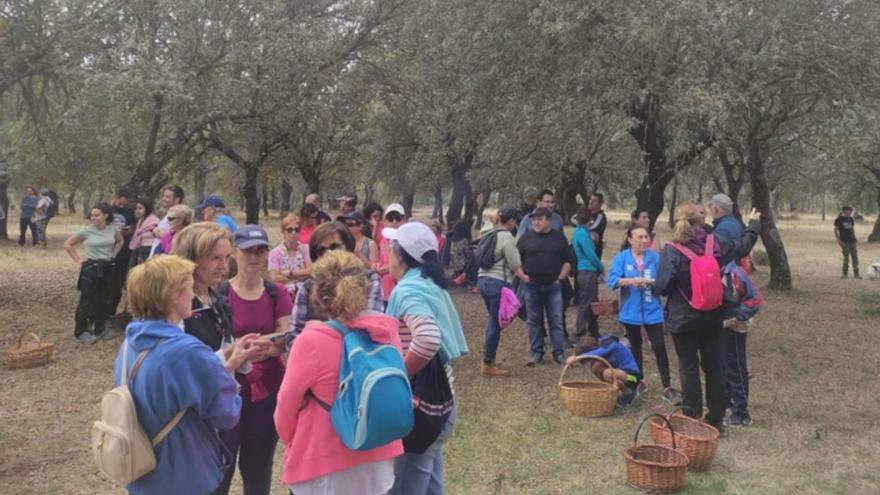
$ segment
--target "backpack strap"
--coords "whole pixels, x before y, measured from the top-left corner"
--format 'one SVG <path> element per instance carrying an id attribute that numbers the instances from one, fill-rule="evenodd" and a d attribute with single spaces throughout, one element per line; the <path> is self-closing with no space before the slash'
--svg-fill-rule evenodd
<path id="1" fill-rule="evenodd" d="M 692 250 L 685 246 L 672 241 L 666 244 L 670 246 L 692 261 L 697 257 L 696 255 Z"/>
<path id="2" fill-rule="evenodd" d="M 268 294 L 273 304 L 275 303 L 277 298 L 278 292 L 277 287 L 274 282 L 272 282 L 266 279 L 263 279 L 264 284 L 264 288 Z"/>
<path id="3" fill-rule="evenodd" d="M 155 447 L 172 431 L 181 420 L 185 414 L 188 409 L 184 408 L 177 413 L 163 428 L 151 441 L 152 446 Z"/>
<path id="4" fill-rule="evenodd" d="M 331 319 L 324 322 L 339 333 L 344 338 L 351 330 L 344 324 L 340 320 Z"/>
<path id="5" fill-rule="evenodd" d="M 713 234 L 708 234 L 707 236 L 705 250 L 705 255 L 714 257 L 714 250 L 715 242 Z"/>
<path id="6" fill-rule="evenodd" d="M 314 400 L 320 407 L 329 413 L 331 410 L 331 406 L 317 397 L 310 388 L 306 392 L 306 398 Z"/>

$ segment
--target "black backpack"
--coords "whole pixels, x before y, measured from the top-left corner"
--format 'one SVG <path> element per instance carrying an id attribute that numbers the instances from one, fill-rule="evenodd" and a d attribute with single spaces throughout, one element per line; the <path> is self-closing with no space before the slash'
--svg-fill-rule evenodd
<path id="1" fill-rule="evenodd" d="M 50 199 L 51 203 L 49 207 L 45 213 L 47 218 L 50 219 L 57 215 L 58 209 L 58 203 L 59 199 L 57 194 L 53 191 L 50 190 L 47 195 Z"/>
<path id="2" fill-rule="evenodd" d="M 490 269 L 501 258 L 495 258 L 495 250 L 497 242 L 497 234 L 503 229 L 494 229 L 482 237 L 479 241 L 474 253 L 475 262 L 480 269 Z"/>

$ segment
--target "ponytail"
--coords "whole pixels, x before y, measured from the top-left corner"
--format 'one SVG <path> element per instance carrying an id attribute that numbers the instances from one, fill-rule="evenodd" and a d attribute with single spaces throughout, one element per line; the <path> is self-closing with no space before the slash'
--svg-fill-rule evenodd
<path id="1" fill-rule="evenodd" d="M 702 206 L 694 203 L 683 203 L 676 208 L 674 216 L 675 222 L 673 236 L 673 241 L 679 244 L 684 244 L 688 242 L 694 237 L 695 229 L 695 225 L 702 217 L 700 209 Z"/>
<path id="2" fill-rule="evenodd" d="M 423 278 L 430 279 L 437 285 L 442 288 L 446 288 L 445 272 L 443 266 L 440 262 L 439 256 L 437 252 L 433 250 L 428 251 L 422 256 L 422 260 L 418 261 L 410 255 L 395 241 L 392 246 L 395 253 L 404 263 L 409 268 L 419 268 Z"/>

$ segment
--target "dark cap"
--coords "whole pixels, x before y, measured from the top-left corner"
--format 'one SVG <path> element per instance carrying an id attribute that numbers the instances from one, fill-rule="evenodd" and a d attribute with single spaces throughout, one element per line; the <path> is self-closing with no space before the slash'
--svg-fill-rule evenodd
<path id="1" fill-rule="evenodd" d="M 503 206 L 497 211 L 500 217 L 501 223 L 505 223 L 512 219 L 516 219 L 519 215 L 519 211 L 515 208 L 508 206 Z"/>
<path id="2" fill-rule="evenodd" d="M 257 246 L 269 246 L 269 242 L 268 235 L 264 229 L 258 225 L 246 225 L 237 230 L 234 237 L 235 241 L 235 247 L 239 249 L 248 249 Z"/>
<path id="3" fill-rule="evenodd" d="M 549 209 L 542 207 L 540 207 L 535 209 L 531 215 L 533 217 L 539 217 L 550 218 L 552 217 L 552 213 Z"/>
<path id="4" fill-rule="evenodd" d="M 197 209 L 203 209 L 208 206 L 220 209 L 224 209 L 226 207 L 223 198 L 217 195 L 210 195 L 206 197 L 204 201 L 196 206 Z"/>
<path id="5" fill-rule="evenodd" d="M 367 221 L 363 214 L 359 211 L 355 210 L 348 213 L 342 214 L 336 217 L 336 220 L 342 222 L 351 221 L 355 221 L 361 224 L 366 224 Z"/>

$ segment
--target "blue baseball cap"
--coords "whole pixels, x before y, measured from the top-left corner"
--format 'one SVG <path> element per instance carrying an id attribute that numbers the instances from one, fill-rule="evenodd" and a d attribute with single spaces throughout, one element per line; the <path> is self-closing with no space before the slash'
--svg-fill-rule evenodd
<path id="1" fill-rule="evenodd" d="M 258 225 L 246 225 L 237 230 L 234 237 L 235 243 L 235 247 L 239 249 L 247 249 L 258 246 L 270 246 L 269 242 L 268 235 L 264 229 Z"/>
<path id="2" fill-rule="evenodd" d="M 222 197 L 215 195 L 208 195 L 203 202 L 196 206 L 196 208 L 201 209 L 210 206 L 216 208 L 225 209 L 225 203 Z"/>

